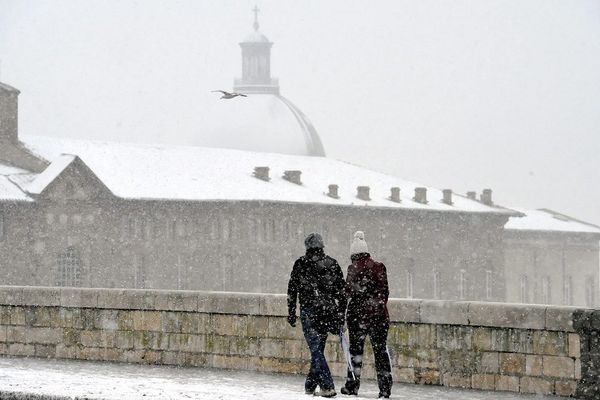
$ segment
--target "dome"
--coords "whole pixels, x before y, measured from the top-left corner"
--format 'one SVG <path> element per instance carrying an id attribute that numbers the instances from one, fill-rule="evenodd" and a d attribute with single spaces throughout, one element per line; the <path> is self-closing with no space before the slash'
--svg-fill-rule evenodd
<path id="1" fill-rule="evenodd" d="M 247 97 L 238 97 L 233 99 L 215 101 L 210 108 L 204 110 L 201 123 L 202 129 L 195 138 L 194 144 L 202 146 L 225 148 L 262 152 L 314 156 L 326 156 L 318 134 L 312 124 L 299 108 L 282 96 L 275 94 L 248 94 Z"/>
<path id="2" fill-rule="evenodd" d="M 246 36 L 242 42 L 243 43 L 270 43 L 268 39 L 265 35 L 260 32 L 256 30 L 254 30 Z"/>

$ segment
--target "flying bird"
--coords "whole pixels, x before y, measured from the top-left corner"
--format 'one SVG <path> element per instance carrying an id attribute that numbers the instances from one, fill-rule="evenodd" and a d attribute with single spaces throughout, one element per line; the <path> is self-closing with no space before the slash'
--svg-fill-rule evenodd
<path id="1" fill-rule="evenodd" d="M 241 93 L 233 92 L 229 92 L 221 90 L 215 90 L 211 92 L 218 92 L 222 93 L 221 99 L 230 99 L 238 96 L 247 97 L 247 95 Z"/>

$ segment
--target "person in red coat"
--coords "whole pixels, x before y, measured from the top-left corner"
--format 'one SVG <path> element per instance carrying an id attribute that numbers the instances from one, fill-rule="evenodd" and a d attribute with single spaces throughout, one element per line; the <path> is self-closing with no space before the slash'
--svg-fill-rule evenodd
<path id="1" fill-rule="evenodd" d="M 389 326 L 389 317 L 387 305 L 389 289 L 385 264 L 373 260 L 370 256 L 363 231 L 356 231 L 351 246 L 351 257 L 352 263 L 348 268 L 346 283 L 346 294 L 349 300 L 346 318 L 349 334 L 351 361 L 354 372 L 349 370 L 345 386 L 340 390 L 345 395 L 357 395 L 359 389 L 365 338 L 369 336 L 373 348 L 380 398 L 389 398 L 392 386 L 391 365 L 386 345 Z"/>

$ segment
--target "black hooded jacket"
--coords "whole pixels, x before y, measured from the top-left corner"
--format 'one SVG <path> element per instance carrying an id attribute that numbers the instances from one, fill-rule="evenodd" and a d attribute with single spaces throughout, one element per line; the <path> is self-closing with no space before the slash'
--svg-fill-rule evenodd
<path id="1" fill-rule="evenodd" d="M 308 314 L 319 331 L 337 333 L 344 322 L 344 318 L 346 305 L 345 284 L 342 271 L 337 261 L 326 255 L 322 248 L 313 248 L 307 250 L 305 255 L 295 261 L 288 285 L 288 315 L 295 315 L 297 297 L 299 298 L 300 308 L 308 311 Z"/>

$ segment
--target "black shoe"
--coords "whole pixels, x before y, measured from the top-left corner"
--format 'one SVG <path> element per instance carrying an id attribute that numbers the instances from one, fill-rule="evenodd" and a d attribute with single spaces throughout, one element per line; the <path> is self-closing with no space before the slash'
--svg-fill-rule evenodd
<path id="1" fill-rule="evenodd" d="M 352 390 L 351 390 L 344 386 L 344 387 L 341 388 L 341 393 L 345 395 L 358 395 L 358 391 L 354 389 Z"/>
<path id="2" fill-rule="evenodd" d="M 315 389 L 305 389 L 305 394 L 310 395 L 314 395 L 315 391 Z"/>
<path id="3" fill-rule="evenodd" d="M 378 396 L 378 398 L 390 398 L 390 394 L 388 393 L 384 393 L 380 392 Z"/>
<path id="4" fill-rule="evenodd" d="M 327 398 L 335 397 L 337 393 L 336 393 L 335 389 L 322 389 L 318 392 L 314 391 L 314 396 L 326 397 Z"/>

